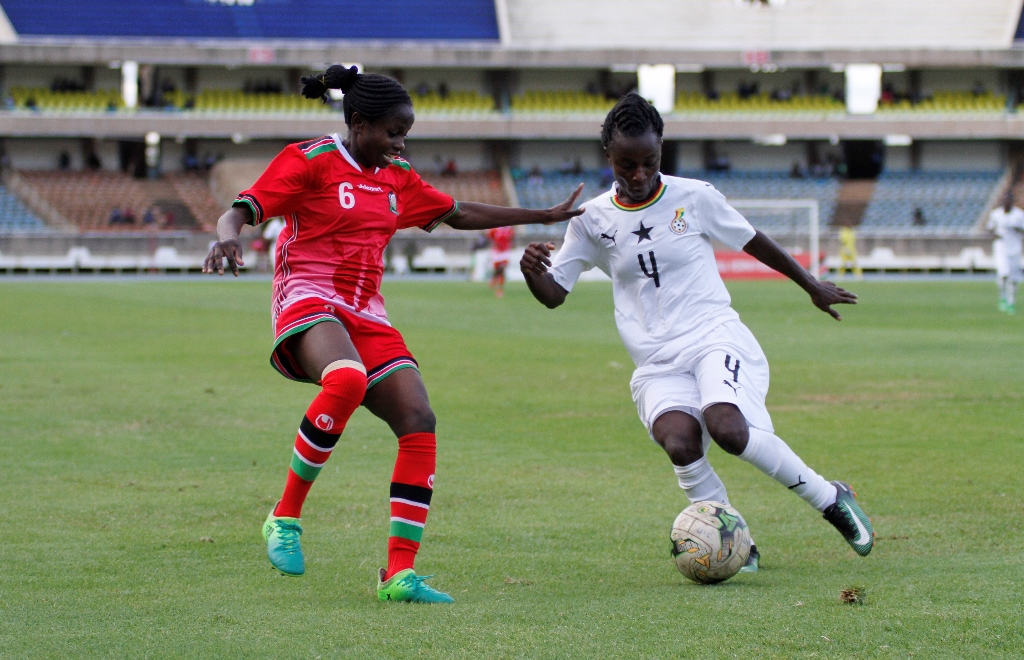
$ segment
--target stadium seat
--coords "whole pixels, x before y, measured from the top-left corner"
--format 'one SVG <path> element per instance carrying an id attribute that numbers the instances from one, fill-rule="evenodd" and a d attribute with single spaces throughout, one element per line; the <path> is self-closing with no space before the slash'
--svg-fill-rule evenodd
<path id="1" fill-rule="evenodd" d="M 978 220 L 988 208 L 1004 173 L 1000 171 L 984 172 L 896 172 L 884 172 L 876 183 L 873 194 L 860 226 L 861 230 L 877 233 L 904 233 L 909 232 L 939 234 L 972 232 Z M 921 209 L 925 224 L 915 224 L 915 209 Z"/>
<path id="2" fill-rule="evenodd" d="M 19 199 L 9 192 L 4 186 L 0 185 L 0 233 L 21 232 L 33 232 L 50 231 L 43 221 L 26 208 Z"/>
<path id="3" fill-rule="evenodd" d="M 157 180 L 136 179 L 122 172 L 83 172 L 21 171 L 21 176 L 45 200 L 81 231 L 154 231 L 162 229 L 213 230 L 222 210 L 212 198 L 206 177 L 192 173 L 169 173 Z M 132 212 L 136 220 L 131 224 L 109 224 L 113 208 Z M 174 216 L 174 222 L 167 222 L 165 215 L 149 225 L 142 223 L 146 210 L 154 207 Z"/>

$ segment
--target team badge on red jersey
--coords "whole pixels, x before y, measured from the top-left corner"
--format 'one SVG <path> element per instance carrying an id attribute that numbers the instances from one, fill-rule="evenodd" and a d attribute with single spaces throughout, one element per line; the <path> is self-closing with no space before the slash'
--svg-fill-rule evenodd
<path id="1" fill-rule="evenodd" d="M 687 227 L 687 223 L 684 217 L 684 208 L 680 208 L 675 210 L 675 218 L 670 222 L 670 230 L 677 234 L 682 234 L 686 232 Z"/>
<path id="2" fill-rule="evenodd" d="M 393 191 L 388 193 L 389 208 L 392 213 L 398 215 L 397 196 Z"/>

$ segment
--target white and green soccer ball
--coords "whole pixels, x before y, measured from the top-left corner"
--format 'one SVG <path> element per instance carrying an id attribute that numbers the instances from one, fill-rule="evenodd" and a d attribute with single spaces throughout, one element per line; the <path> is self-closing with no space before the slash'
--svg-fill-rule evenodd
<path id="1" fill-rule="evenodd" d="M 688 578 L 703 585 L 717 583 L 728 579 L 740 571 L 747 561 L 751 546 L 750 534 L 744 519 L 734 508 L 720 502 L 704 501 L 691 504 L 675 520 L 671 534 L 673 559 L 679 571 Z"/>

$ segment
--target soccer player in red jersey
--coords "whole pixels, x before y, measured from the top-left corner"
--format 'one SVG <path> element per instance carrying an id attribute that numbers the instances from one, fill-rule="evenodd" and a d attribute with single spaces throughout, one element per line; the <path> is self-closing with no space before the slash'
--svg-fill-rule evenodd
<path id="1" fill-rule="evenodd" d="M 500 298 L 504 296 L 505 273 L 510 257 L 510 252 L 514 238 L 514 231 L 512 227 L 499 227 L 488 230 L 487 235 L 492 244 L 491 254 L 493 271 L 490 285 L 495 291 L 496 297 Z"/>
<path id="2" fill-rule="evenodd" d="M 244 224 L 258 225 L 273 216 L 284 216 L 287 224 L 277 240 L 272 309 L 275 337 L 271 365 L 287 378 L 322 386 L 299 425 L 283 495 L 263 525 L 269 561 L 284 574 L 298 576 L 306 571 L 300 544 L 302 504 L 315 478 L 331 454 L 351 414 L 361 404 L 387 423 L 398 438 L 398 452 L 390 489 L 391 515 L 387 566 L 378 572 L 378 596 L 381 600 L 447 603 L 451 597 L 426 585 L 413 568 L 431 501 L 436 459 L 435 420 L 416 362 L 399 332 L 388 321 L 380 290 L 386 245 L 397 230 L 417 226 L 429 232 L 443 222 L 456 229 L 479 230 L 503 226 L 565 221 L 583 212 L 572 208 L 583 185 L 561 205 L 544 210 L 516 209 L 456 201 L 422 181 L 400 154 L 415 117 L 408 92 L 396 80 L 335 65 L 315 77 L 303 78 L 303 96 L 326 100 L 328 89 L 342 89 L 347 136 L 329 135 L 286 147 L 251 188 L 239 194 L 232 207 L 218 221 L 218 238 L 204 264 L 204 272 L 224 274 L 224 261 L 236 277 L 243 258 L 238 235 Z"/>

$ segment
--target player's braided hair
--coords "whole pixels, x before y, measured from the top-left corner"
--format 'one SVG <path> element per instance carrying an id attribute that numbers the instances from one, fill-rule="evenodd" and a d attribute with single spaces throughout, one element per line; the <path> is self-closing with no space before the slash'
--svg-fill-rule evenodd
<path id="1" fill-rule="evenodd" d="M 389 77 L 378 74 L 359 74 L 355 65 L 349 68 L 339 65 L 332 65 L 324 73 L 301 78 L 303 86 L 301 92 L 304 97 L 311 99 L 321 98 L 325 103 L 329 102 L 328 89 L 339 89 L 344 93 L 343 108 L 346 124 L 351 124 L 352 113 L 357 112 L 366 119 L 372 122 L 384 117 L 395 107 L 401 105 L 412 105 L 412 101 L 408 93 L 400 83 Z"/>
<path id="2" fill-rule="evenodd" d="M 622 98 L 606 116 L 602 129 L 601 139 L 603 147 L 607 148 L 616 131 L 624 136 L 631 137 L 639 136 L 650 130 L 654 131 L 660 139 L 663 135 L 664 123 L 657 109 L 645 99 L 635 92 L 631 92 Z"/>

